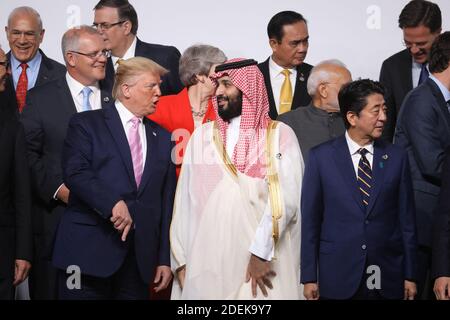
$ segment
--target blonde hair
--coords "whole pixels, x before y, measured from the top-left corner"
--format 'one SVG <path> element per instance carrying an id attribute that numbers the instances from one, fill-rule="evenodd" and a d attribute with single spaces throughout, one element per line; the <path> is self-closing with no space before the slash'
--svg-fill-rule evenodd
<path id="1" fill-rule="evenodd" d="M 150 72 L 157 75 L 161 77 L 169 72 L 169 71 L 152 60 L 142 57 L 135 57 L 125 60 L 119 59 L 118 63 L 119 65 L 116 72 L 115 77 L 114 85 L 112 90 L 112 94 L 114 99 L 118 99 L 120 96 L 120 89 L 122 85 L 131 81 L 135 81 L 133 79 L 145 72 Z"/>

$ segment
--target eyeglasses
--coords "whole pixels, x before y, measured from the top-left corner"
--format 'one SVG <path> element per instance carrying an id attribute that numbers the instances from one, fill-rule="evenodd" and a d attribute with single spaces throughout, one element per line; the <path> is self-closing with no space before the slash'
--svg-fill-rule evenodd
<path id="1" fill-rule="evenodd" d="M 103 56 L 106 58 L 112 57 L 111 56 L 111 51 L 106 49 L 101 51 L 90 53 L 84 53 L 76 51 L 69 51 L 69 52 L 82 55 L 92 59 L 97 59 Z"/>
<path id="2" fill-rule="evenodd" d="M 111 23 L 93 23 L 92 26 L 97 29 L 100 30 L 108 30 L 113 27 L 117 25 L 122 24 L 128 20 L 123 20 L 118 22 L 110 24 Z"/>
<path id="3" fill-rule="evenodd" d="M 0 65 L 6 68 L 7 69 L 9 68 L 10 62 L 9 60 L 4 60 L 6 61 L 0 61 Z"/>
<path id="4" fill-rule="evenodd" d="M 403 41 L 403 45 L 408 49 L 410 49 L 414 46 L 418 48 L 419 49 L 423 49 L 428 45 L 429 41 L 414 43 L 409 42 L 407 41 Z"/>
<path id="5" fill-rule="evenodd" d="M 24 31 L 24 32 L 17 30 L 13 30 L 10 32 L 10 36 L 14 39 L 18 39 L 22 37 L 22 34 L 26 40 L 33 40 L 37 37 L 38 33 L 33 31 Z"/>

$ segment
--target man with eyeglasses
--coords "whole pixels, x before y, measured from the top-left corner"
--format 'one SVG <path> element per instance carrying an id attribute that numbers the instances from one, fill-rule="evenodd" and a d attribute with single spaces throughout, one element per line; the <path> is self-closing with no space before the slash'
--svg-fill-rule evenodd
<path id="1" fill-rule="evenodd" d="M 428 1 L 418 0 L 411 0 L 403 9 L 399 17 L 398 23 L 403 32 L 404 44 L 407 48 L 390 57 L 383 62 L 380 73 L 380 81 L 386 89 L 386 104 L 388 108 L 387 120 L 382 137 L 392 143 L 398 114 L 403 101 L 407 93 L 427 79 L 429 74 L 428 65 L 428 57 L 432 43 L 441 32 L 442 20 L 440 9 L 437 4 Z"/>
<path id="2" fill-rule="evenodd" d="M 179 65 L 180 52 L 175 47 L 146 43 L 137 38 L 138 22 L 137 14 L 133 6 L 126 0 L 100 0 L 94 8 L 95 15 L 93 26 L 99 30 L 103 37 L 107 48 L 111 50 L 112 56 L 107 62 L 105 83 L 111 90 L 114 82 L 114 74 L 117 69 L 117 63 L 119 59 L 126 59 L 137 56 L 147 57 L 169 70 L 169 73 L 162 78 L 161 90 L 162 95 L 175 94 L 182 90 L 182 85 L 179 79 Z"/>
<path id="3" fill-rule="evenodd" d="M 63 65 L 47 57 L 39 48 L 45 33 L 39 13 L 34 8 L 24 6 L 13 9 L 8 18 L 8 24 L 5 28 L 6 34 L 11 51 L 7 55 L 11 63 L 11 76 L 8 81 L 7 86 L 7 95 L 10 101 L 9 104 L 12 109 L 21 113 L 24 107 L 26 99 L 27 91 L 35 86 L 38 86 L 57 78 L 63 76 L 66 70 Z"/>
<path id="4" fill-rule="evenodd" d="M 3 152 L 0 161 L 0 203 L 0 300 L 13 300 L 16 286 L 26 279 L 31 266 L 32 255 L 31 200 L 28 165 L 26 158 L 24 130 L 15 115 L 3 106 L 3 95 L 5 88 L 7 73 L 8 60 L 3 50 L 0 47 L 0 148 Z"/>
<path id="5" fill-rule="evenodd" d="M 306 19 L 299 13 L 292 11 L 282 11 L 273 16 L 269 22 L 267 29 L 272 55 L 258 66 L 264 77 L 270 105 L 269 115 L 272 119 L 276 119 L 278 115 L 302 106 L 306 106 L 311 102 L 311 98 L 308 94 L 306 85 L 312 66 L 304 62 L 309 48 L 309 35 Z"/>
<path id="6" fill-rule="evenodd" d="M 70 117 L 75 113 L 102 108 L 112 101 L 110 93 L 103 89 L 102 81 L 105 76 L 105 65 L 110 53 L 106 48 L 103 39 L 96 29 L 89 26 L 80 26 L 67 31 L 62 38 L 62 49 L 67 71 L 66 75 L 56 80 L 30 90 L 21 120 L 24 124 L 28 149 L 28 159 L 32 175 L 32 183 L 35 200 L 34 220 L 35 248 L 34 267 L 30 276 L 30 295 L 32 299 L 57 299 L 57 272 L 50 261 L 55 231 L 69 198 L 69 190 L 63 182 L 61 164 L 61 157 L 63 145 Z"/>

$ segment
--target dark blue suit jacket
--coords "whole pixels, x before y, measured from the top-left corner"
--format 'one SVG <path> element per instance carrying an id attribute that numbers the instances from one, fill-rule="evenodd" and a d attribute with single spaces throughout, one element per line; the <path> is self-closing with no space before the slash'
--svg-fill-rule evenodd
<path id="1" fill-rule="evenodd" d="M 156 44 L 146 43 L 138 39 L 137 39 L 135 55 L 137 57 L 144 57 L 152 60 L 168 70 L 170 72 L 161 78 L 162 82 L 160 87 L 162 95 L 166 95 L 177 94 L 183 87 L 179 78 L 179 65 L 180 53 L 176 47 Z M 115 73 L 111 58 L 108 58 L 106 66 L 106 74 L 104 82 L 106 86 L 105 88 L 111 92 L 113 87 Z"/>
<path id="2" fill-rule="evenodd" d="M 147 155 L 143 175 L 138 189 L 134 177 L 131 155 L 125 132 L 116 109 L 113 105 L 102 110 L 80 113 L 73 116 L 69 124 L 63 152 L 62 164 L 65 182 L 71 191 L 68 207 L 64 213 L 58 229 L 53 256 L 53 264 L 60 269 L 65 269 L 70 265 L 79 265 L 83 274 L 99 277 L 107 277 L 118 271 L 127 254 L 130 239 L 134 239 L 137 262 L 142 280 L 149 283 L 157 265 L 170 265 L 169 228 L 171 218 L 176 181 L 175 174 L 175 166 L 171 160 L 172 143 L 170 134 L 155 123 L 144 118 L 147 141 Z M 135 225 L 134 237 L 128 237 L 126 242 L 122 242 L 119 234 L 110 221 L 113 207 L 120 199 L 126 202 Z"/>
<path id="3" fill-rule="evenodd" d="M 443 96 L 437 85 L 431 78 L 410 92 L 405 98 L 398 118 L 394 142 L 408 151 L 416 208 L 419 245 L 431 246 L 432 238 L 432 227 L 434 219 L 433 211 L 436 207 L 440 190 L 442 166 L 446 149 L 450 144 L 450 114 Z"/>
<path id="4" fill-rule="evenodd" d="M 378 265 L 381 272 L 381 294 L 387 298 L 402 298 L 404 290 L 404 279 L 416 279 L 416 251 L 417 247 L 414 212 L 414 207 L 407 155 L 403 150 L 396 146 L 378 141 L 374 143 L 373 176 L 372 190 L 368 207 L 364 209 L 358 188 L 356 176 L 345 136 L 342 136 L 311 149 L 303 180 L 301 207 L 302 218 L 301 283 L 318 282 L 321 296 L 333 299 L 344 299 L 352 297 L 356 293 L 368 265 Z"/>

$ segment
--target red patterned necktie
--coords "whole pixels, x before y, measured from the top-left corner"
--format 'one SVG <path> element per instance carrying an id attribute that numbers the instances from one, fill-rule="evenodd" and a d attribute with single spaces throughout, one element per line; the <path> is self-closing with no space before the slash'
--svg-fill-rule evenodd
<path id="1" fill-rule="evenodd" d="M 19 77 L 16 89 L 16 97 L 18 105 L 19 111 L 21 113 L 25 104 L 28 85 L 28 80 L 26 70 L 28 67 L 28 65 L 24 63 L 21 64 L 22 71 Z"/>

